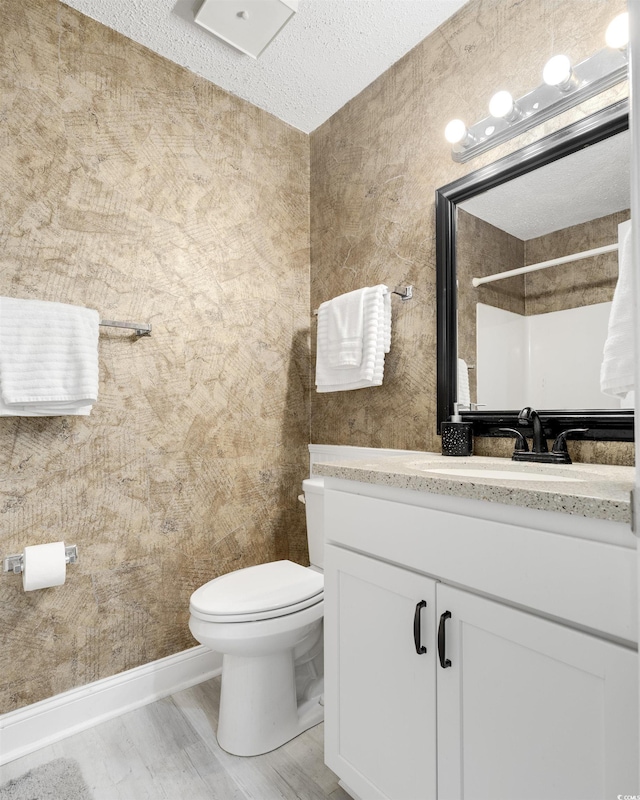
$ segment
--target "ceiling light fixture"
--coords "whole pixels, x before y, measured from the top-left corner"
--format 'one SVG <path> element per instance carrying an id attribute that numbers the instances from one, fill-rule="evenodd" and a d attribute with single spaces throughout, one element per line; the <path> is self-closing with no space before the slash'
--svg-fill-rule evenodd
<path id="1" fill-rule="evenodd" d="M 194 18 L 195 23 L 236 49 L 254 58 L 258 58 L 267 47 L 293 17 L 298 9 L 298 0 L 224 0 L 204 0 Z"/>
<path id="2" fill-rule="evenodd" d="M 491 99 L 489 106 L 490 115 L 468 128 L 462 120 L 452 120 L 446 128 L 445 137 L 452 145 L 452 159 L 458 162 L 464 162 L 526 131 L 592 97 L 626 79 L 628 72 L 628 13 L 618 15 L 608 26 L 605 38 L 607 46 L 573 67 L 567 55 L 555 55 L 544 66 L 542 84 L 516 101 L 508 91 L 499 91 Z"/>

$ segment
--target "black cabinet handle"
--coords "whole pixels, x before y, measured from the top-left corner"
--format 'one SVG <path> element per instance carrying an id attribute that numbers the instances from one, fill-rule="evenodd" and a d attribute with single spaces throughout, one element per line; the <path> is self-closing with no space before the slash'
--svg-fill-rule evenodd
<path id="1" fill-rule="evenodd" d="M 427 606 L 426 601 L 422 600 L 416 606 L 414 616 L 413 629 L 413 633 L 415 648 L 418 655 L 424 654 L 428 651 L 425 646 L 421 645 L 421 632 L 420 628 L 421 616 L 421 610 Z"/>
<path id="2" fill-rule="evenodd" d="M 451 611 L 447 611 L 441 614 L 438 631 L 438 653 L 441 667 L 444 668 L 451 667 L 451 661 L 445 657 L 446 647 L 446 640 L 445 623 L 447 619 L 451 618 Z"/>

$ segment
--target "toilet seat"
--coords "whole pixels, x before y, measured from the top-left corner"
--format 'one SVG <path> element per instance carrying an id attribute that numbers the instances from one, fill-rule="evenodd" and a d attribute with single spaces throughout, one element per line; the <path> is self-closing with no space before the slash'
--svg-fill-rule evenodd
<path id="1" fill-rule="evenodd" d="M 289 615 L 322 602 L 324 581 L 322 574 L 286 560 L 249 567 L 226 574 L 209 582 L 195 591 L 191 597 L 190 611 L 193 616 L 204 621 L 223 623 L 259 621 Z"/>
<path id="2" fill-rule="evenodd" d="M 254 622 L 281 617 L 297 612 L 318 604 L 322 602 L 324 598 L 323 592 L 315 597 L 294 605 L 262 612 L 255 612 L 251 614 L 237 614 L 219 615 L 203 613 L 191 608 L 191 615 L 196 618 L 207 622 L 220 623 Z"/>

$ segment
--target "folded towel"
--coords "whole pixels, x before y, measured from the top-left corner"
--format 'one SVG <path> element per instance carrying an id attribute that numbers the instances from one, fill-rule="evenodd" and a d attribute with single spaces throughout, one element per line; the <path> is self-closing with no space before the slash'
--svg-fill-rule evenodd
<path id="1" fill-rule="evenodd" d="M 331 368 L 345 368 L 359 366 L 362 359 L 364 315 L 364 303 L 365 289 L 360 289 L 339 296 L 322 305 L 327 317 L 328 363 Z"/>
<path id="2" fill-rule="evenodd" d="M 471 404 L 470 395 L 468 366 L 465 360 L 458 358 L 457 363 L 457 401 L 459 406 L 465 406 L 469 408 Z"/>
<path id="3" fill-rule="evenodd" d="M 321 304 L 318 315 L 316 374 L 317 392 L 344 391 L 381 385 L 383 380 L 385 352 L 389 352 L 391 339 L 391 306 L 387 287 L 383 285 L 364 288 L 363 301 L 363 334 L 362 357 L 359 365 L 348 368 L 331 368 L 328 356 L 329 347 L 327 306 Z"/>
<path id="4" fill-rule="evenodd" d="M 633 276 L 632 243 L 631 220 L 618 225 L 619 249 L 618 253 L 619 273 L 609 319 L 607 339 L 605 343 L 600 374 L 600 382 L 601 390 L 604 394 L 622 397 L 635 388 L 635 355 L 634 340 L 635 310 Z"/>
<path id="5" fill-rule="evenodd" d="M 391 293 L 384 287 L 385 290 L 383 294 L 383 299 L 384 307 L 383 305 L 384 341 L 384 352 L 385 354 L 390 352 L 391 342 L 391 323 L 392 319 L 391 314 Z"/>
<path id="6" fill-rule="evenodd" d="M 99 316 L 97 311 L 67 304 L 0 297 L 0 416 L 48 416 L 89 414 L 98 393 L 98 350 Z"/>

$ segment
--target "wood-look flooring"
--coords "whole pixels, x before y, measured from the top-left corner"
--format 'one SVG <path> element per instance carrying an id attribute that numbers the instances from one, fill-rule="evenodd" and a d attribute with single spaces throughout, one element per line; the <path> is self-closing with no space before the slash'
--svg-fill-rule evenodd
<path id="1" fill-rule="evenodd" d="M 338 784 L 337 778 L 323 763 L 323 725 L 318 725 L 273 752 L 261 756 L 246 758 L 229 755 L 218 746 L 215 734 L 219 707 L 220 677 L 208 681 L 106 722 L 2 766 L 0 772 L 3 783 L 55 758 L 64 757 L 76 759 L 95 800 L 327 800 L 351 800 Z"/>

